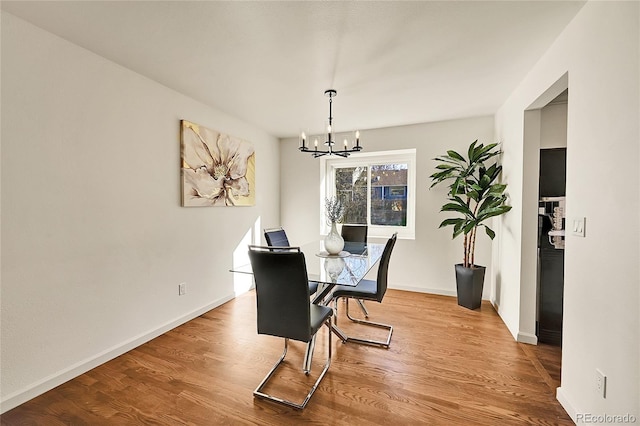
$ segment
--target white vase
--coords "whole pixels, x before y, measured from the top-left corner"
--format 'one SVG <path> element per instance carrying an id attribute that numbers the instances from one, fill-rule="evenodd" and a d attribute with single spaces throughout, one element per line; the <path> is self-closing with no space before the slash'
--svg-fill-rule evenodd
<path id="1" fill-rule="evenodd" d="M 331 222 L 331 229 L 328 235 L 325 237 L 324 242 L 325 249 L 328 253 L 332 255 L 336 255 L 340 253 L 344 247 L 344 240 L 337 230 L 335 222 Z"/>
<path id="2" fill-rule="evenodd" d="M 339 257 L 334 258 L 327 258 L 324 263 L 324 268 L 332 282 L 336 282 L 341 273 L 343 272 L 345 265 L 344 259 Z"/>

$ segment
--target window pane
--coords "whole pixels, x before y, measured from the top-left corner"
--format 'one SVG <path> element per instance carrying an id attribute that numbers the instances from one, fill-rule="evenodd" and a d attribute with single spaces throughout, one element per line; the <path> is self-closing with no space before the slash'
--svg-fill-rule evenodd
<path id="1" fill-rule="evenodd" d="M 386 164 L 371 166 L 371 225 L 407 226 L 407 176 L 408 164 Z"/>
<path id="2" fill-rule="evenodd" d="M 345 216 L 343 222 L 350 224 L 367 224 L 367 179 L 368 169 L 365 165 L 361 167 L 341 168 L 336 169 L 335 175 L 336 189 L 336 195 L 343 203 L 345 207 Z"/>

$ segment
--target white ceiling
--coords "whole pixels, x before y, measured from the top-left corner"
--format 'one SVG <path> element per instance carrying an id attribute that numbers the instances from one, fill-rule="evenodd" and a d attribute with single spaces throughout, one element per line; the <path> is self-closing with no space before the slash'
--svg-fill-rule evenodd
<path id="1" fill-rule="evenodd" d="M 328 115 L 328 99 L 322 93 L 332 87 L 339 92 L 333 103 L 334 129 L 338 131 L 384 127 L 481 115 L 493 114 L 584 4 L 580 1 L 548 1 L 340 2 L 298 2 L 86 1 L 74 2 L 52 1 L 1 1 L 2 9 L 175 90 L 258 126 L 279 137 L 296 135 L 301 130 L 320 132 Z"/>

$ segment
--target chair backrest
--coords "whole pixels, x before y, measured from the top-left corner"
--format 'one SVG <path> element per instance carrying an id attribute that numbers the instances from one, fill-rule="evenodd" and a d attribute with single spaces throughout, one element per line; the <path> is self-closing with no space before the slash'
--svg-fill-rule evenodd
<path id="1" fill-rule="evenodd" d="M 267 245 L 273 247 L 289 247 L 290 245 L 289 241 L 285 232 L 283 228 L 274 228 L 270 229 L 265 229 L 264 234 Z"/>
<path id="2" fill-rule="evenodd" d="M 346 225 L 342 225 L 341 235 L 346 242 L 356 242 L 367 243 L 367 232 L 368 228 L 367 225 Z"/>
<path id="3" fill-rule="evenodd" d="M 394 233 L 390 239 L 387 242 L 383 251 L 378 270 L 377 279 L 377 301 L 381 303 L 387 288 L 387 283 L 389 262 L 391 255 L 393 249 L 395 245 L 397 237 L 397 233 Z"/>
<path id="4" fill-rule="evenodd" d="M 307 272 L 304 254 L 296 247 L 275 251 L 263 246 L 249 246 L 249 257 L 251 262 L 256 288 L 257 322 L 258 333 L 282 337 L 307 342 L 311 339 L 310 296 Z"/>

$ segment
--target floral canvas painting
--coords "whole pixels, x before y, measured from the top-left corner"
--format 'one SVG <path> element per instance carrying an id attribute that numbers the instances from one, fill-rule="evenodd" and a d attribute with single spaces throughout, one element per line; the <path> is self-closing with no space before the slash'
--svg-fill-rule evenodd
<path id="1" fill-rule="evenodd" d="M 218 132 L 182 119 L 181 124 L 182 206 L 250 206 L 255 205 L 255 151 L 252 143 L 223 133 Z"/>

